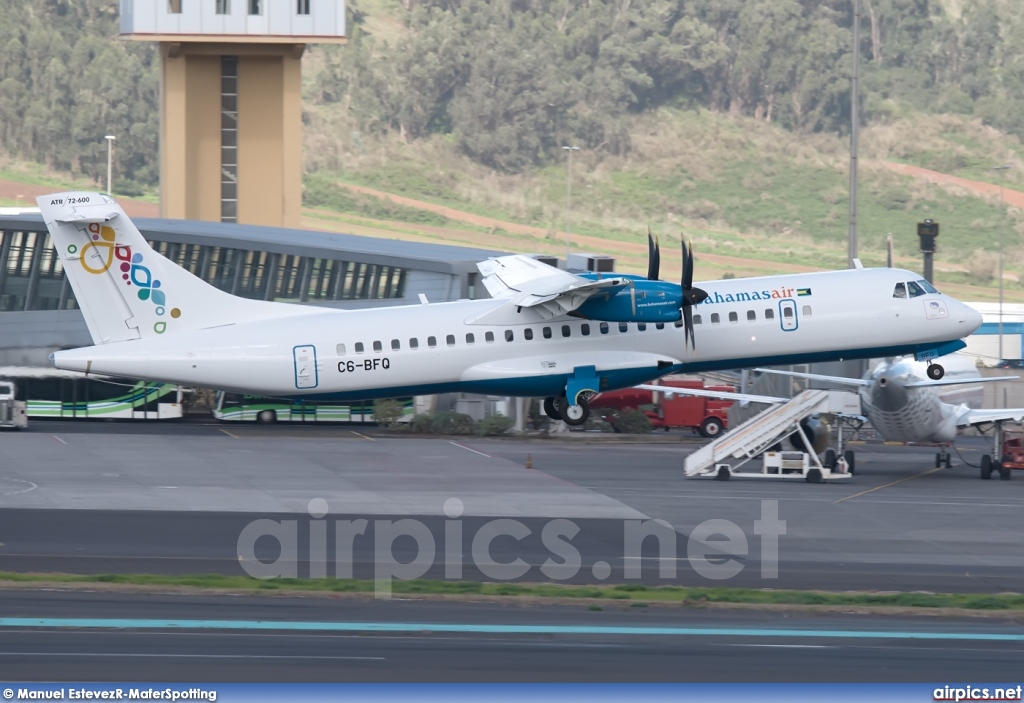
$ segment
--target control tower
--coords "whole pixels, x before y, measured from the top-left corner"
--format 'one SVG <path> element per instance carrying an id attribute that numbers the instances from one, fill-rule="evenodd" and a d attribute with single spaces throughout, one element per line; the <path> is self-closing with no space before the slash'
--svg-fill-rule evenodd
<path id="1" fill-rule="evenodd" d="M 345 0 L 120 0 L 120 34 L 127 39 L 160 42 L 161 68 L 160 184 L 162 217 L 240 223 L 297 228 L 300 224 L 302 181 L 301 58 L 307 43 L 343 43 L 345 39 Z"/>

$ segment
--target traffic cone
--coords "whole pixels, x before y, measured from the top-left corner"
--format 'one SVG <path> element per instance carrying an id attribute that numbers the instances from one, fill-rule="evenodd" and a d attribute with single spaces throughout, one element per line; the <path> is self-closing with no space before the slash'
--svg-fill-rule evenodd
<path id="1" fill-rule="evenodd" d="M 525 466 L 526 469 L 532 469 L 533 467 L 532 458 L 530 454 L 528 454 L 526 459 Z"/>

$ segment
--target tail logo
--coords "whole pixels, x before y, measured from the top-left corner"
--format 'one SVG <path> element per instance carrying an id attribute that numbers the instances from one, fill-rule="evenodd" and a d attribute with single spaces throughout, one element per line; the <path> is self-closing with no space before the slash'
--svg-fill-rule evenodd
<path id="1" fill-rule="evenodd" d="M 143 263 L 144 258 L 142 254 L 132 252 L 130 246 L 116 244 L 114 228 L 90 222 L 88 229 L 90 240 L 82 249 L 80 259 L 83 269 L 91 274 L 104 274 L 111 268 L 116 260 L 121 262 L 119 268 L 122 273 L 121 277 L 127 286 L 136 286 L 138 298 L 143 301 L 151 300 L 155 306 L 155 311 L 158 316 L 163 316 L 166 312 L 166 296 L 161 287 L 161 282 L 153 277 L 151 272 Z M 153 329 L 158 335 L 166 331 L 167 323 L 161 320 L 156 322 Z M 180 308 L 170 308 L 169 315 L 176 320 L 181 314 Z M 76 245 L 70 245 L 67 252 L 72 256 L 78 252 Z M 95 252 L 92 256 L 94 262 L 89 262 L 90 250 Z M 98 266 L 92 265 L 96 260 L 100 261 Z"/>

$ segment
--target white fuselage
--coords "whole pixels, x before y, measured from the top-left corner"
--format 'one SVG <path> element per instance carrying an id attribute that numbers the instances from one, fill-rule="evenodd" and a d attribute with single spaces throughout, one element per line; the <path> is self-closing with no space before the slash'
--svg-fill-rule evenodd
<path id="1" fill-rule="evenodd" d="M 872 383 L 860 388 L 862 409 L 873 427 L 884 439 L 892 441 L 951 442 L 957 437 L 957 418 L 963 407 L 945 402 L 950 393 L 959 393 L 944 387 L 929 388 L 925 387 L 907 388 L 906 384 L 926 381 L 925 364 L 909 359 L 881 362 L 864 376 Z M 947 379 L 963 377 L 966 384 L 979 377 L 976 369 L 950 367 L 945 375 Z"/>
<path id="2" fill-rule="evenodd" d="M 569 317 L 543 320 L 538 312 L 495 299 L 351 311 L 329 309 L 194 330 L 57 352 L 51 358 L 59 368 L 149 379 L 270 396 L 368 398 L 460 391 L 520 396 L 549 396 L 564 391 L 568 378 L 593 378 L 603 391 L 633 385 L 671 373 L 906 354 L 936 349 L 966 336 L 980 325 L 980 316 L 962 303 L 938 293 L 911 299 L 893 299 L 894 283 L 919 278 L 915 274 L 897 269 L 863 269 L 700 283 L 710 296 L 695 308 L 696 352 L 687 349 L 681 323 L 639 326 L 635 323 L 605 323 Z"/>

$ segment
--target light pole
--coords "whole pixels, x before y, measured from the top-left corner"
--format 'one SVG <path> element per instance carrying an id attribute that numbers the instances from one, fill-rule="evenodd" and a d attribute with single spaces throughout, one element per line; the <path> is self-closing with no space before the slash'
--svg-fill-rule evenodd
<path id="1" fill-rule="evenodd" d="M 572 159 L 573 151 L 578 151 L 580 147 L 574 146 L 562 146 L 561 149 L 568 151 L 567 180 L 566 203 L 565 222 L 566 220 L 566 268 L 568 270 L 570 250 L 570 222 L 571 200 L 571 187 Z"/>
<path id="2" fill-rule="evenodd" d="M 998 330 L 999 340 L 999 357 L 1000 361 L 1004 358 L 1003 355 L 1003 228 L 1001 224 L 997 227 L 999 231 L 998 258 L 999 314 L 999 326 Z M 1003 185 L 1005 172 L 1011 167 L 1005 164 L 991 169 L 998 172 L 1000 177 L 1000 203 L 1004 205 L 1004 198 Z"/>
<path id="3" fill-rule="evenodd" d="M 853 0 L 853 57 L 851 99 L 851 125 L 849 183 L 848 257 L 848 268 L 856 268 L 855 260 L 858 255 L 858 195 L 857 191 L 858 181 L 859 139 L 859 84 L 861 0 Z"/>
<path id="4" fill-rule="evenodd" d="M 112 196 L 112 145 L 116 137 L 112 135 L 106 135 L 105 138 L 107 141 L 108 147 L 107 152 L 107 193 Z"/>

